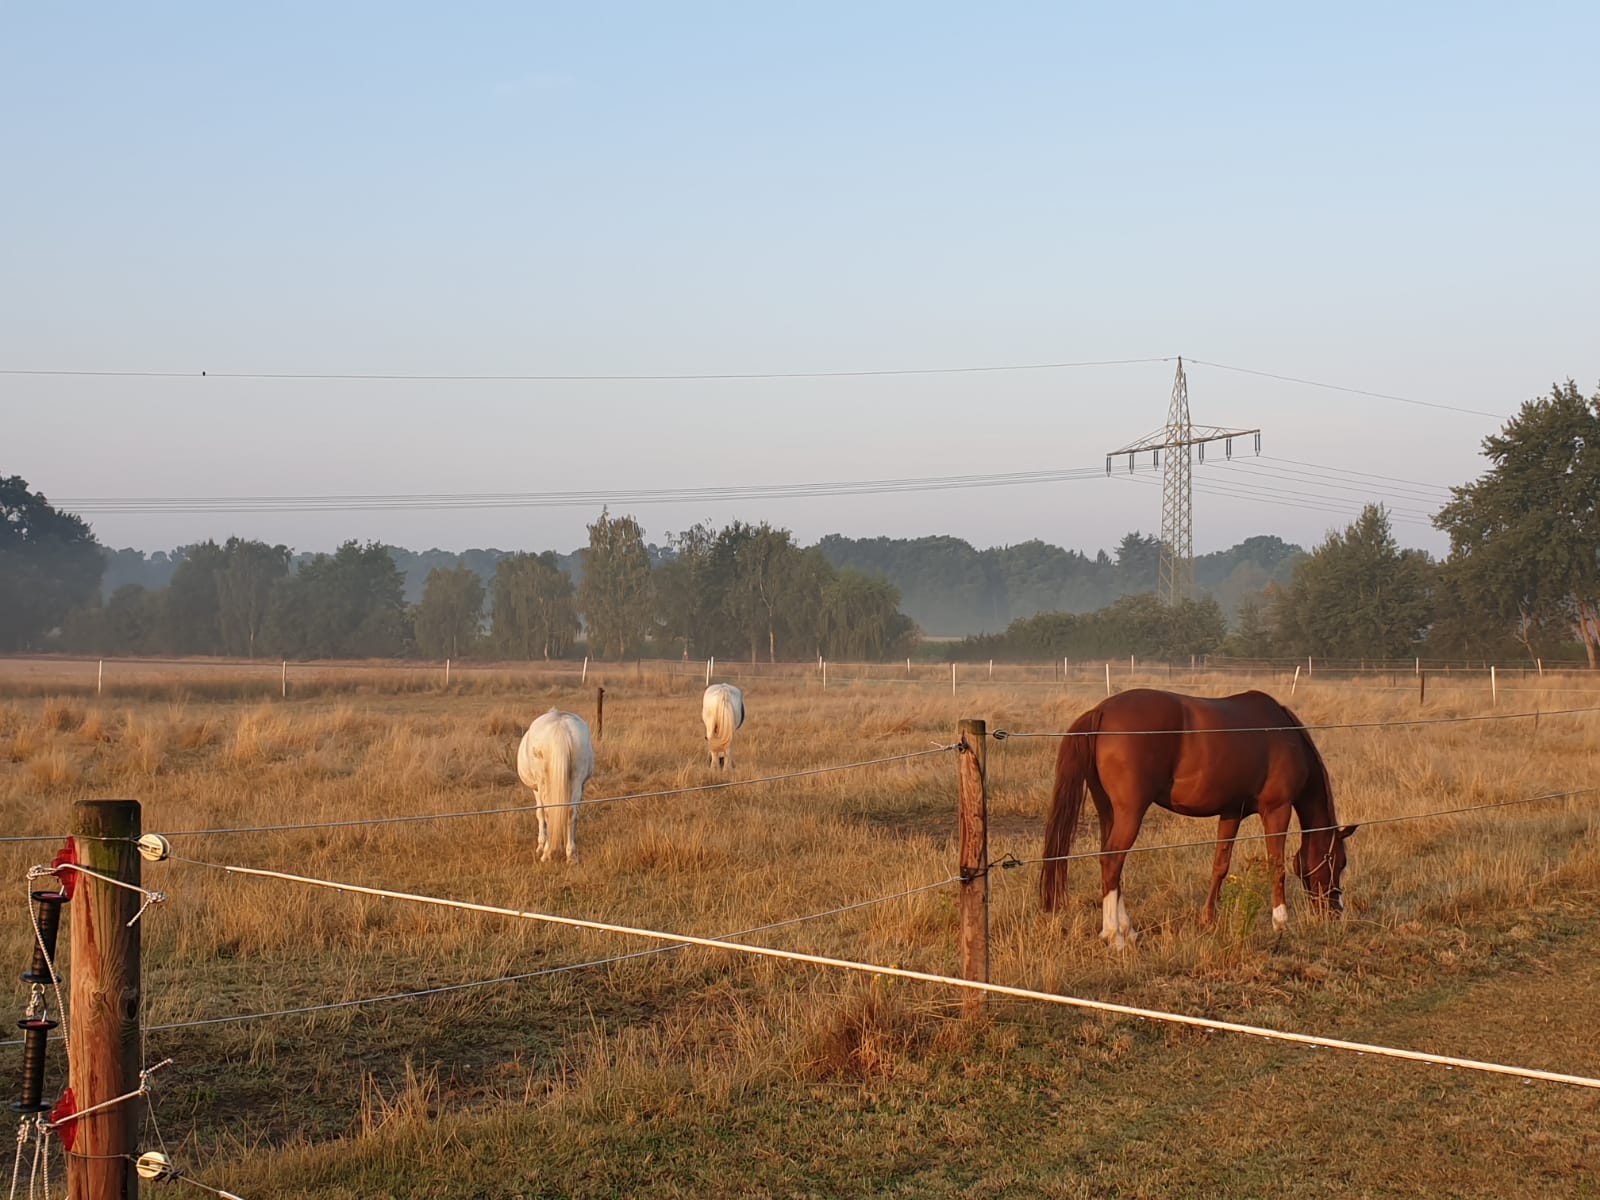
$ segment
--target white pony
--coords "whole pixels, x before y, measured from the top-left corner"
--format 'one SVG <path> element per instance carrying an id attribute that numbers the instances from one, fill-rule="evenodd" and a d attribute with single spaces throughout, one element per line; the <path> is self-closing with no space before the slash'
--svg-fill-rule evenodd
<path id="1" fill-rule="evenodd" d="M 538 825 L 539 862 L 549 861 L 556 845 L 564 840 L 566 861 L 576 862 L 575 839 L 576 805 L 581 803 L 584 786 L 593 773 L 594 757 L 587 725 L 579 716 L 553 708 L 534 721 L 520 742 L 517 758 L 517 771 L 522 782 L 534 790 Z"/>
<path id="2" fill-rule="evenodd" d="M 702 712 L 712 767 L 719 770 L 732 768 L 732 744 L 735 732 L 742 724 L 744 717 L 744 703 L 740 689 L 732 685 L 719 683 L 709 686 L 704 693 Z"/>

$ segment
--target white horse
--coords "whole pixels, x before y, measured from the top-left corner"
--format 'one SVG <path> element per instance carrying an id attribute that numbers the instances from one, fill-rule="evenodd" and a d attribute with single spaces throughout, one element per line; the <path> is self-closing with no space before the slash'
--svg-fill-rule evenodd
<path id="1" fill-rule="evenodd" d="M 587 725 L 579 716 L 553 708 L 534 721 L 520 742 L 517 758 L 518 775 L 523 783 L 534 790 L 538 825 L 539 862 L 549 861 L 556 845 L 564 840 L 566 861 L 576 862 L 574 831 L 578 805 L 582 800 L 583 788 L 593 773 L 594 757 Z"/>
<path id="2" fill-rule="evenodd" d="M 732 745 L 735 731 L 742 725 L 745 710 L 741 690 L 733 685 L 719 683 L 709 686 L 704 693 L 702 712 L 711 765 L 715 770 L 732 769 Z"/>

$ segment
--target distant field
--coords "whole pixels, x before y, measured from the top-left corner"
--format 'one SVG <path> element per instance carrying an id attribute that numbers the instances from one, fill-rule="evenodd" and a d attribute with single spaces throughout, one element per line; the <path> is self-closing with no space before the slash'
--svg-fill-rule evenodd
<path id="1" fill-rule="evenodd" d="M 1003 1001 L 969 1025 L 946 989 L 687 948 L 434 996 L 149 1033 L 149 1055 L 177 1060 L 158 1077 L 156 1112 L 171 1153 L 201 1181 L 248 1197 L 493 1196 L 1220 1196 L 1594 1196 L 1600 1159 L 1600 1094 Z M 146 881 L 171 897 L 143 918 L 149 1027 L 382 996 L 607 960 L 652 947 L 603 935 L 223 875 L 205 864 L 237 864 L 699 935 L 718 935 L 816 914 L 948 879 L 955 873 L 955 758 L 942 754 L 834 774 L 589 807 L 578 817 L 579 864 L 536 864 L 529 814 L 320 830 L 174 837 L 180 861 L 146 867 Z M 1119 957 L 1099 944 L 1098 872 L 1074 867 L 1067 914 L 1038 913 L 1036 866 L 993 873 L 993 978 L 1000 982 L 1254 1024 L 1600 1076 L 1592 1013 L 1600 979 L 1600 792 L 1479 813 L 1368 826 L 1351 842 L 1347 921 L 1313 921 L 1295 884 L 1291 932 L 1271 933 L 1260 842 L 1241 845 L 1217 932 L 1196 928 L 1211 855 L 1207 846 L 1136 855 L 1125 874 L 1140 951 Z M 705 663 L 590 666 L 468 668 L 383 664 L 291 665 L 285 701 L 281 664 L 108 662 L 96 697 L 97 661 L 0 660 L 0 804 L 5 834 L 64 834 L 76 798 L 139 798 L 147 831 L 199 830 L 496 808 L 529 802 L 512 768 L 520 732 L 552 703 L 593 719 L 597 686 L 607 689 L 591 799 L 709 783 L 697 710 Z M 1600 714 L 1549 715 L 1600 704 L 1600 687 L 1577 674 L 1500 680 L 1497 710 L 1484 678 L 1430 679 L 1424 703 L 1412 678 L 1300 679 L 1291 705 L 1311 725 L 1541 711 L 1515 721 L 1320 731 L 1343 821 L 1369 821 L 1600 785 Z M 1105 693 L 1102 664 L 1064 682 L 1049 668 L 960 667 L 954 696 L 946 664 L 878 667 L 768 670 L 718 664 L 746 689 L 749 719 L 736 744 L 737 779 L 920 751 L 951 741 L 960 716 L 1012 730 L 1058 730 Z M 749 936 L 765 944 L 946 974 L 956 969 L 954 889 L 946 886 Z M 1037 857 L 1054 739 L 1012 739 L 989 746 L 993 856 Z M 23 870 L 54 852 L 46 845 L 2 847 L 18 893 L 3 949 L 21 971 L 31 939 L 21 900 Z M 1289 677 L 1174 673 L 1170 685 L 1213 695 L 1257 684 L 1288 700 Z M 1139 844 L 1206 842 L 1215 826 L 1155 812 Z M 1112 686 L 1170 681 L 1120 664 Z"/>

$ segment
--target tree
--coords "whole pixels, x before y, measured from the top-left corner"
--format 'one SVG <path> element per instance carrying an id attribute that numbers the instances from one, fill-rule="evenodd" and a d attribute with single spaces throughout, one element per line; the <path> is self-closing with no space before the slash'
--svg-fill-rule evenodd
<path id="1" fill-rule="evenodd" d="M 1498 434 L 1484 438 L 1483 452 L 1493 465 L 1477 481 L 1452 489 L 1453 499 L 1435 516 L 1434 524 L 1450 536 L 1452 578 L 1533 652 L 1533 636 L 1556 624 L 1570 627 L 1583 645 L 1591 670 L 1600 665 L 1600 451 L 1600 393 L 1586 401 L 1571 380 L 1553 387 L 1549 398 L 1528 400 Z"/>
<path id="2" fill-rule="evenodd" d="M 217 593 L 217 621 L 222 650 L 229 655 L 255 657 L 257 638 L 265 626 L 274 588 L 288 575 L 290 552 L 287 546 L 231 537 L 222 551 L 223 562 L 213 575 Z"/>
<path id="3" fill-rule="evenodd" d="M 583 553 L 583 578 L 579 590 L 580 607 L 586 625 L 591 652 L 600 657 L 623 657 L 640 651 L 654 621 L 654 600 L 650 559 L 641 528 L 631 516 L 612 518 L 605 509 L 595 523 L 589 526 L 589 545 Z"/>
<path id="4" fill-rule="evenodd" d="M 785 598 L 797 569 L 799 553 L 788 530 L 776 529 L 764 522 L 755 527 L 736 521 L 722 531 L 713 550 L 713 563 L 722 582 L 722 608 L 742 632 L 754 663 L 764 648 L 771 661 L 776 661 L 780 625 L 786 625 Z"/>
<path id="5" fill-rule="evenodd" d="M 668 534 L 667 539 L 671 557 L 656 570 L 656 590 L 659 626 L 663 635 L 675 645 L 681 644 L 685 656 L 704 657 L 714 652 L 718 631 L 720 599 L 716 585 L 713 553 L 718 536 L 709 522 L 701 522 L 677 534 Z"/>
<path id="6" fill-rule="evenodd" d="M 470 652 L 481 631 L 485 590 L 479 576 L 464 564 L 452 568 L 434 567 L 427 575 L 422 596 L 414 611 L 414 628 L 417 648 L 425 656 L 435 658 L 460 658 L 464 652 Z"/>
<path id="7" fill-rule="evenodd" d="M 38 647 L 43 637 L 57 627 L 74 607 L 88 603 L 97 593 L 106 561 L 87 523 L 78 516 L 55 509 L 42 494 L 31 491 L 23 477 L 0 477 L 0 652 Z"/>
<path id="8" fill-rule="evenodd" d="M 227 554 L 213 539 L 181 548 L 182 557 L 162 595 L 159 640 L 164 651 L 174 654 L 214 655 L 223 652 L 219 578 L 227 565 Z"/>
<path id="9" fill-rule="evenodd" d="M 914 634 L 914 624 L 898 610 L 898 593 L 892 584 L 851 569 L 838 571 L 829 583 L 823 595 L 820 616 L 824 653 L 831 658 L 864 660 L 879 659 L 904 647 Z"/>
<path id="10" fill-rule="evenodd" d="M 1142 535 L 1136 531 L 1124 536 L 1117 548 L 1117 566 L 1121 577 L 1118 582 L 1125 593 L 1153 592 L 1157 589 L 1161 546 L 1160 537 Z"/>
<path id="11" fill-rule="evenodd" d="M 1392 535 L 1387 511 L 1380 505 L 1368 505 L 1346 530 L 1334 532 L 1306 558 L 1298 561 L 1289 585 L 1274 592 L 1272 618 L 1280 645 L 1290 653 L 1383 659 L 1413 654 L 1431 622 L 1433 566 L 1424 552 L 1399 549 Z"/>
<path id="12" fill-rule="evenodd" d="M 334 555 L 318 554 L 302 564 L 298 573 L 283 580 L 275 589 L 267 623 L 267 638 L 281 654 L 311 658 L 346 657 L 395 657 L 405 652 L 406 628 L 402 576 L 383 544 L 349 541 L 340 546 Z"/>
<path id="13" fill-rule="evenodd" d="M 1250 658 L 1268 658 L 1273 652 L 1273 631 L 1263 604 L 1255 599 L 1243 601 L 1238 609 L 1235 627 L 1227 636 L 1222 647 L 1225 652 L 1235 657 Z"/>
<path id="14" fill-rule="evenodd" d="M 561 657 L 566 654 L 580 630 L 571 578 L 559 567 L 559 556 L 550 550 L 541 554 L 517 553 L 497 563 L 493 584 L 492 640 L 500 653 L 521 659 Z"/>

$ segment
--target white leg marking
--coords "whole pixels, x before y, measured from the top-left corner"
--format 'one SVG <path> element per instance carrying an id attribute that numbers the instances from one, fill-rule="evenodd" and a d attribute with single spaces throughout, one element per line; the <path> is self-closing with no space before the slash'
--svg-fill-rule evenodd
<path id="1" fill-rule="evenodd" d="M 1118 890 L 1114 890 L 1103 895 L 1103 920 L 1101 938 L 1109 943 L 1121 948 L 1118 926 L 1118 912 L 1120 897 Z"/>
<path id="2" fill-rule="evenodd" d="M 1272 918 L 1275 929 L 1282 929 L 1286 927 L 1288 923 L 1288 913 L 1286 905 L 1276 905 L 1272 911 Z"/>
<path id="3" fill-rule="evenodd" d="M 1128 944 L 1134 944 L 1137 940 L 1137 936 L 1131 924 L 1124 901 L 1118 892 L 1118 919 L 1119 931 L 1126 939 Z"/>

